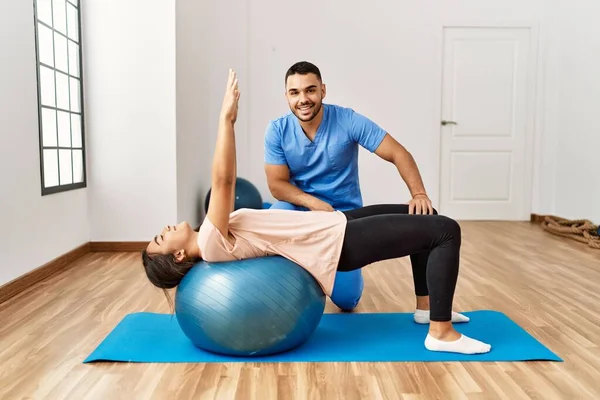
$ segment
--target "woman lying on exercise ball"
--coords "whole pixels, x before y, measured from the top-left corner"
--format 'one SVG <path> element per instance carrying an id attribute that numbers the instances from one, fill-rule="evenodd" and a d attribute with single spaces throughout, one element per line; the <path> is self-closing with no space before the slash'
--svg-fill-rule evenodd
<path id="1" fill-rule="evenodd" d="M 211 262 L 217 262 L 276 255 L 288 258 L 307 270 L 318 281 L 326 295 L 331 296 L 336 272 L 358 269 L 378 261 L 409 256 L 426 257 L 426 271 L 419 277 L 415 277 L 418 285 L 428 287 L 430 298 L 429 331 L 425 339 L 425 346 L 428 350 L 472 354 L 489 352 L 492 346 L 460 334 L 454 329 L 452 323 L 452 307 L 455 288 L 458 276 L 461 241 L 460 224 L 449 218 L 438 215 L 408 215 L 406 205 L 373 205 L 349 211 L 297 211 L 273 209 L 242 209 L 233 211 L 236 175 L 236 152 L 234 130 L 240 95 L 235 71 L 230 70 L 221 112 L 213 161 L 211 195 L 207 215 L 197 233 L 186 222 L 167 227 L 149 243 L 142 256 L 146 273 L 150 281 L 159 288 L 167 289 L 176 287 L 187 272 L 201 259 Z"/>

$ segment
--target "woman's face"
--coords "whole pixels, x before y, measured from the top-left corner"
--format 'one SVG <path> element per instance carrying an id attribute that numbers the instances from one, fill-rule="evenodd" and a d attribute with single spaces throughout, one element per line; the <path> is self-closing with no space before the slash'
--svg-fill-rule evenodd
<path id="1" fill-rule="evenodd" d="M 169 225 L 164 227 L 161 232 L 154 237 L 147 247 L 147 252 L 150 254 L 172 254 L 178 257 L 180 252 L 181 252 L 189 247 L 189 243 L 193 233 L 193 230 L 187 222 L 182 222 L 177 225 Z"/>

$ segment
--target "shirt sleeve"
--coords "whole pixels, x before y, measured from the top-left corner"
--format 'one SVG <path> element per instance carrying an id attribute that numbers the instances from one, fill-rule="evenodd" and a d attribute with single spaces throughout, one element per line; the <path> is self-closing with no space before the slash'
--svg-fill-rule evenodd
<path id="1" fill-rule="evenodd" d="M 198 244 L 200 248 L 202 258 L 207 261 L 210 262 L 226 261 L 232 258 L 231 253 L 234 249 L 234 247 L 220 232 L 209 219 L 207 215 L 201 225 L 198 234 Z"/>
<path id="2" fill-rule="evenodd" d="M 352 139 L 371 152 L 374 152 L 382 142 L 387 133 L 387 132 L 374 122 L 368 118 L 352 110 L 350 115 Z"/>
<path id="3" fill-rule="evenodd" d="M 267 127 L 265 134 L 264 143 L 264 162 L 267 164 L 272 164 L 277 165 L 288 164 L 281 144 L 281 135 L 280 131 L 273 122 L 270 122 Z"/>

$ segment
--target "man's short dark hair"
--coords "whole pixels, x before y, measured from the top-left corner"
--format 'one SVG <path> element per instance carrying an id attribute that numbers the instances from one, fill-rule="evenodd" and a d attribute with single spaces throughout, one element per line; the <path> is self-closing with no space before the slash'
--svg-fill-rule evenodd
<path id="1" fill-rule="evenodd" d="M 285 84 L 287 84 L 287 80 L 289 76 L 296 74 L 305 75 L 311 73 L 315 74 L 320 81 L 322 81 L 321 74 L 319 68 L 315 65 L 309 62 L 305 61 L 300 61 L 291 66 L 286 73 L 285 78 Z"/>

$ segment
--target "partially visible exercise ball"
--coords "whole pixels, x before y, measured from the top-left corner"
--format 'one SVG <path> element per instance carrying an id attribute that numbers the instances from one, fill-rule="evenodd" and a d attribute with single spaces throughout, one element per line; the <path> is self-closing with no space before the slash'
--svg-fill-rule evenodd
<path id="1" fill-rule="evenodd" d="M 176 291 L 175 300 L 175 314 L 180 327 L 195 346 L 207 351 L 220 354 L 238 356 L 261 356 L 289 351 L 305 343 L 317 327 L 324 312 L 326 297 L 317 281 L 305 269 L 293 262 L 280 256 L 257 258 L 215 263 L 200 261 L 184 276 Z"/>
<path id="2" fill-rule="evenodd" d="M 261 209 L 263 208 L 263 202 L 261 194 L 255 186 L 249 181 L 243 178 L 236 178 L 235 193 L 235 204 L 234 209 L 237 210 L 242 208 Z M 211 188 L 209 190 L 205 198 L 205 212 L 207 212 L 210 201 Z"/>

